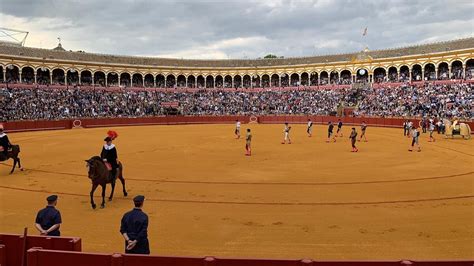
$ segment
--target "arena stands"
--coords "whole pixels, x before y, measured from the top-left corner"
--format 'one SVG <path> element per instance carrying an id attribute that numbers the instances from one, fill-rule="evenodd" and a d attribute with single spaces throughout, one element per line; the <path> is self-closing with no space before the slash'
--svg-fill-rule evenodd
<path id="1" fill-rule="evenodd" d="M 25 120 L 53 120 L 77 118 L 143 117 L 169 114 L 169 108 L 176 108 L 175 114 L 188 115 L 294 115 L 335 115 L 339 105 L 354 107 L 354 115 L 359 116 L 400 117 L 405 116 L 456 117 L 469 120 L 474 118 L 472 107 L 474 102 L 473 84 L 459 84 L 439 85 L 428 83 L 417 86 L 406 84 L 402 84 L 395 87 L 387 87 L 352 89 L 320 89 L 296 88 L 288 90 L 239 91 L 227 90 L 164 91 L 156 90 L 108 90 L 100 89 L 90 90 L 73 87 L 66 89 L 36 88 L 0 88 L 0 116 L 4 121 Z M 166 103 L 175 103 L 171 107 Z"/>

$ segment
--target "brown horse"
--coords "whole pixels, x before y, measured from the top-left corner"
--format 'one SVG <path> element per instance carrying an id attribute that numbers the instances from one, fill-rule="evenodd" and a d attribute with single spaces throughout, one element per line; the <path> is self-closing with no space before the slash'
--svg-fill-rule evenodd
<path id="1" fill-rule="evenodd" d="M 13 159 L 14 161 L 12 169 L 10 173 L 11 174 L 13 173 L 15 169 L 17 164 L 21 171 L 23 171 L 23 169 L 21 165 L 21 161 L 19 157 L 20 150 L 20 146 L 18 145 L 12 145 L 11 148 L 11 150 L 9 150 L 6 159 L 5 157 L 2 153 L 2 156 L 1 154 L 0 161 L 5 161 L 9 159 Z"/>
<path id="2" fill-rule="evenodd" d="M 121 163 L 119 163 L 119 167 L 117 168 L 117 172 L 116 176 L 112 176 L 112 173 L 107 168 L 105 164 L 99 156 L 95 156 L 86 161 L 88 169 L 88 176 L 92 182 L 92 188 L 90 194 L 91 204 L 93 209 L 97 207 L 93 199 L 93 195 L 96 189 L 100 185 L 102 188 L 102 202 L 100 207 L 103 208 L 105 207 L 105 192 L 107 183 L 111 183 L 112 189 L 111 193 L 109 197 L 109 201 L 111 201 L 113 197 L 115 186 L 116 179 L 119 178 L 122 184 L 124 196 L 127 196 L 128 194 L 125 188 L 125 181 L 123 175 L 123 167 Z"/>

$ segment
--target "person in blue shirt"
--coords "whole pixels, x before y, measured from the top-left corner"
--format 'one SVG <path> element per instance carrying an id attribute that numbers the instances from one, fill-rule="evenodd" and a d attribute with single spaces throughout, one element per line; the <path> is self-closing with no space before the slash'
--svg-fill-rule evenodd
<path id="1" fill-rule="evenodd" d="M 58 195 L 52 195 L 47 198 L 48 205 L 43 209 L 38 212 L 35 222 L 35 226 L 41 235 L 54 236 L 60 236 L 60 232 L 59 229 L 62 222 L 60 212 L 55 207 L 57 204 Z"/>
<path id="2" fill-rule="evenodd" d="M 139 195 L 133 199 L 135 207 L 130 212 L 125 213 L 121 221 L 120 233 L 121 233 L 125 241 L 125 253 L 134 254 L 150 254 L 149 243 L 147 234 L 148 222 L 148 216 L 142 210 L 144 202 L 145 196 Z"/>

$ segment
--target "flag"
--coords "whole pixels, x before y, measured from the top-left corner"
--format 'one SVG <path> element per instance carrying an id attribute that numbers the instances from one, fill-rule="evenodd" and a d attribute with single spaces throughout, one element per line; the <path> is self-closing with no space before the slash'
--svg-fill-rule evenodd
<path id="1" fill-rule="evenodd" d="M 362 36 L 366 36 L 367 34 L 368 27 L 366 27 L 363 32 Z"/>

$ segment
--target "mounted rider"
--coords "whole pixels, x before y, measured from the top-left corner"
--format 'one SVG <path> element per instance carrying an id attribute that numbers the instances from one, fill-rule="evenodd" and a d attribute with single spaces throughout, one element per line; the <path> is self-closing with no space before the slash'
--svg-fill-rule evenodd
<path id="1" fill-rule="evenodd" d="M 119 167 L 117 151 L 116 147 L 112 142 L 114 139 L 118 137 L 118 134 L 114 131 L 108 131 L 107 134 L 108 136 L 103 140 L 106 142 L 103 147 L 101 153 L 101 158 L 104 162 L 111 172 L 113 178 L 115 178 L 117 174 L 117 168 Z"/>
<path id="2" fill-rule="evenodd" d="M 8 152 L 9 150 L 12 146 L 6 133 L 4 133 L 4 128 L 3 124 L 0 124 L 0 161 L 2 161 L 7 160 L 8 156 Z"/>

